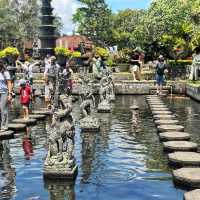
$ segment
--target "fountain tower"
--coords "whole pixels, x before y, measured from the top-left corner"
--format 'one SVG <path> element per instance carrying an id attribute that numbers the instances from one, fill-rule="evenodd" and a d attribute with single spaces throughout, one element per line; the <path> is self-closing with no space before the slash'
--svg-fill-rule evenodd
<path id="1" fill-rule="evenodd" d="M 51 1 L 53 0 L 42 0 L 41 15 L 41 24 L 39 28 L 40 29 L 39 33 L 40 45 L 40 54 L 43 59 L 47 54 L 54 55 L 54 49 L 56 46 L 56 41 L 57 35 L 56 37 L 55 31 L 56 27 L 54 25 L 54 20 L 55 18 L 53 14 L 53 9 L 51 5 Z"/>

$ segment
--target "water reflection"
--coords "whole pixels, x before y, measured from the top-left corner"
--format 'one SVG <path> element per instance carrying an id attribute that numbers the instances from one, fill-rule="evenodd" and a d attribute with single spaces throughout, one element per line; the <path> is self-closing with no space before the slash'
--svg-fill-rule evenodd
<path id="1" fill-rule="evenodd" d="M 49 193 L 49 200 L 76 200 L 76 198 L 74 188 L 74 182 L 61 181 L 57 181 L 45 180 L 45 189 L 47 189 Z"/>
<path id="2" fill-rule="evenodd" d="M 11 156 L 10 155 L 10 149 L 8 141 L 2 141 L 4 142 L 0 142 L 0 167 L 1 173 L 0 178 L 1 176 L 0 183 L 0 195 L 1 199 L 7 200 L 12 199 L 15 195 L 16 191 L 15 180 L 16 173 L 15 172 L 15 168 L 13 168 L 11 164 L 12 160 Z"/>
<path id="3" fill-rule="evenodd" d="M 22 144 L 24 152 L 24 155 L 26 160 L 30 160 L 33 155 L 33 146 L 31 134 L 31 131 L 29 127 L 27 127 L 24 135 Z"/>
<path id="4" fill-rule="evenodd" d="M 96 146 L 95 139 L 95 134 L 97 133 L 89 133 L 83 132 L 81 136 L 82 138 L 82 161 L 81 165 L 82 171 L 82 177 L 81 182 L 83 183 L 87 183 L 89 181 L 90 175 L 91 175 L 93 166 L 92 167 L 93 162 L 95 159 L 95 150 Z"/>

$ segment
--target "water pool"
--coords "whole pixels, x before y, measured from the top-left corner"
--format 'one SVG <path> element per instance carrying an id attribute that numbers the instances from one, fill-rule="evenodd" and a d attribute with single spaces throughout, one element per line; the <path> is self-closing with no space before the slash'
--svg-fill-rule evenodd
<path id="1" fill-rule="evenodd" d="M 154 124 L 144 96 L 119 96 L 113 106 L 111 114 L 96 114 L 101 120 L 101 131 L 98 133 L 81 133 L 77 122 L 76 125 L 76 146 L 75 153 L 79 170 L 75 184 L 71 183 L 58 181 L 44 182 L 43 179 L 42 169 L 47 150 L 47 139 L 46 126 L 48 126 L 48 121 L 42 122 L 31 128 L 28 131 L 31 136 L 31 142 L 25 133 L 19 133 L 15 139 L 5 142 L 0 145 L 0 199 L 8 200 L 12 199 L 19 200 L 92 200 L 175 200 L 183 200 L 183 191 L 175 188 L 172 181 L 171 170 L 168 168 L 166 155 L 162 152 L 162 145 L 160 144 Z M 196 142 L 200 143 L 200 136 L 198 132 L 200 128 L 200 111 L 199 104 L 187 98 L 179 99 L 164 99 L 170 108 L 176 113 L 179 120 L 186 127 L 186 131 L 192 134 L 192 140 Z M 132 127 L 131 121 L 132 115 L 129 108 L 133 103 L 137 103 L 140 108 L 140 130 L 137 134 Z M 24 144 L 32 144 L 33 150 L 33 155 L 29 156 L 25 155 L 26 150 Z M 74 105 L 74 116 L 78 123 L 79 113 L 78 104 Z"/>

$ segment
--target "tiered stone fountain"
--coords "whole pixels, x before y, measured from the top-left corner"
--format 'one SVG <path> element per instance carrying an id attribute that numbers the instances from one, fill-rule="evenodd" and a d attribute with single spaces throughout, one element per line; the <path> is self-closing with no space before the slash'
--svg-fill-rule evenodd
<path id="1" fill-rule="evenodd" d="M 55 30 L 56 28 L 53 23 L 55 17 L 54 17 L 53 13 L 53 9 L 51 5 L 51 0 L 42 0 L 41 17 L 40 33 L 39 36 L 41 46 L 40 49 L 40 54 L 43 59 L 47 54 L 53 55 L 54 53 L 54 49 L 56 45 L 56 37 Z"/>

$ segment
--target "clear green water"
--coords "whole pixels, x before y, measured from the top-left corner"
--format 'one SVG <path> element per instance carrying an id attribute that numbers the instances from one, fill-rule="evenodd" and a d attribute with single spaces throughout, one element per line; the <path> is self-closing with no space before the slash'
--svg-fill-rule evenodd
<path id="1" fill-rule="evenodd" d="M 49 122 L 42 122 L 31 128 L 29 130 L 33 147 L 33 154 L 28 161 L 23 148 L 23 142 L 28 141 L 23 132 L 19 133 L 16 139 L 11 140 L 0 145 L 0 199 L 8 200 L 12 199 L 19 200 L 120 200 L 183 200 L 183 191 L 175 188 L 173 184 L 170 170 L 167 166 L 167 159 L 162 150 L 162 146 L 159 141 L 157 134 L 150 112 L 143 96 L 119 96 L 113 106 L 112 113 L 108 114 L 96 114 L 101 120 L 101 131 L 98 133 L 81 133 L 77 122 L 76 125 L 76 147 L 75 154 L 79 168 L 79 172 L 75 184 L 64 182 L 59 182 L 53 181 L 48 183 L 43 181 L 42 170 L 46 152 L 47 133 L 45 129 Z M 177 115 L 177 117 L 186 128 L 186 130 L 192 134 L 193 141 L 200 143 L 200 111 L 199 104 L 189 99 L 166 99 L 165 101 L 169 106 Z M 129 108 L 133 103 L 137 103 L 140 108 L 140 131 L 135 133 L 131 123 L 132 115 Z M 78 105 L 74 105 L 74 116 L 78 123 L 79 111 Z"/>

